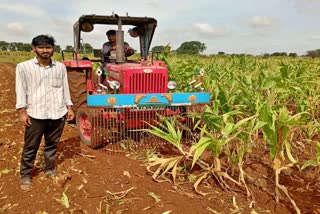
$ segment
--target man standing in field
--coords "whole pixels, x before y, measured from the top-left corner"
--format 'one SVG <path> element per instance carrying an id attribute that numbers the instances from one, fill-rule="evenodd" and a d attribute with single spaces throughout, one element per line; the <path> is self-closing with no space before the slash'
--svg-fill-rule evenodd
<path id="1" fill-rule="evenodd" d="M 45 140 L 44 151 L 44 171 L 47 176 L 57 176 L 54 161 L 57 149 L 57 144 L 59 141 L 63 131 L 65 123 L 65 119 L 68 121 L 74 119 L 74 113 L 71 108 L 72 104 L 68 84 L 66 68 L 62 63 L 55 61 L 51 59 L 55 46 L 53 37 L 46 35 L 40 35 L 32 39 L 32 49 L 36 54 L 36 58 L 19 63 L 16 68 L 16 108 L 19 112 L 20 120 L 25 126 L 24 145 L 21 157 L 20 168 L 20 174 L 21 178 L 20 185 L 21 189 L 25 191 L 29 191 L 32 185 L 31 176 L 33 166 L 43 135 Z"/>

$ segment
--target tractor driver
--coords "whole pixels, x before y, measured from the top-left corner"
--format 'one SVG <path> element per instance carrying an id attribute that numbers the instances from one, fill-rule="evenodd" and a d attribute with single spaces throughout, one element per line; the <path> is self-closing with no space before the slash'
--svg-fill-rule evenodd
<path id="1" fill-rule="evenodd" d="M 102 53 L 103 59 L 103 63 L 101 66 L 102 71 L 103 69 L 107 63 L 114 61 L 109 58 L 111 55 L 111 51 L 115 51 L 116 49 L 116 31 L 114 30 L 110 30 L 106 32 L 106 33 L 108 40 L 108 42 L 106 42 L 103 44 Z M 134 54 L 134 51 L 127 42 L 124 42 L 124 46 L 125 58 Z M 104 71 L 101 76 L 101 83 L 103 83 L 106 77 Z"/>
<path id="2" fill-rule="evenodd" d="M 106 58 L 110 56 L 110 52 L 113 50 L 116 50 L 116 31 L 114 30 L 110 30 L 106 32 L 107 38 L 108 38 L 108 42 L 105 42 L 103 45 L 102 53 L 104 58 Z M 134 54 L 134 50 L 132 49 L 128 43 L 124 42 L 124 49 L 125 55 L 126 57 L 130 56 Z M 105 62 L 108 60 L 104 60 Z"/>

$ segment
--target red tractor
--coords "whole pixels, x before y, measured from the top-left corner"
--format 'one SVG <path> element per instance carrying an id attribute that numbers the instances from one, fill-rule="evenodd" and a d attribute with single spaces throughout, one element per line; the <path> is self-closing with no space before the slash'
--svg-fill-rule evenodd
<path id="1" fill-rule="evenodd" d="M 165 61 L 154 60 L 149 51 L 151 43 L 157 24 L 156 19 L 148 17 L 140 17 L 122 16 L 114 15 L 110 16 L 90 15 L 82 15 L 74 25 L 74 52 L 72 60 L 67 60 L 63 58 L 63 62 L 67 67 L 70 91 L 73 103 L 73 108 L 76 113 L 76 122 L 81 140 L 91 148 L 105 147 L 123 140 L 128 141 L 136 141 L 143 134 L 135 130 L 142 130 L 151 125 L 156 125 L 162 116 L 186 115 L 191 111 L 207 104 L 210 100 L 210 95 L 202 90 L 194 88 L 188 92 L 175 92 L 176 83 L 169 80 L 167 67 Z M 111 53 L 108 58 L 102 57 L 98 59 L 90 59 L 86 58 L 80 59 L 81 36 L 81 32 L 91 32 L 96 24 L 113 25 L 117 26 L 116 36 L 117 47 L 115 53 Z M 130 60 L 125 57 L 124 50 L 124 32 L 122 29 L 123 24 L 132 27 L 129 31 L 130 35 L 134 37 L 138 37 L 140 42 L 140 57 L 136 60 Z M 101 63 L 95 72 L 93 69 L 93 63 Z M 101 80 L 102 75 L 107 76 L 103 82 Z M 203 75 L 200 71 L 199 77 Z M 202 84 L 200 81 L 197 86 Z"/>

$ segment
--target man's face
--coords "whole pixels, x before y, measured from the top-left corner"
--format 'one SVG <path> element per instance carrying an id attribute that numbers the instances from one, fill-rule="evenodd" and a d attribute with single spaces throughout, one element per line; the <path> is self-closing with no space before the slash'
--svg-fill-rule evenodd
<path id="1" fill-rule="evenodd" d="M 111 42 L 116 42 L 116 34 L 110 34 L 112 35 L 107 35 L 107 37 L 109 41 L 109 42 L 113 43 Z"/>
<path id="2" fill-rule="evenodd" d="M 47 60 L 45 59 L 50 59 L 52 56 L 54 52 L 54 46 L 53 46 L 49 44 L 46 44 L 42 45 L 34 46 L 32 47 L 34 52 L 36 53 L 39 58 L 43 59 Z"/>

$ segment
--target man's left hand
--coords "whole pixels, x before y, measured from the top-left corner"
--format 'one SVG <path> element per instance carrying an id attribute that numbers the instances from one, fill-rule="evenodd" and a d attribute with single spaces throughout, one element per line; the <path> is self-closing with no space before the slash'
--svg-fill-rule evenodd
<path id="1" fill-rule="evenodd" d="M 126 48 L 128 49 L 125 49 L 125 54 L 126 56 L 130 56 L 134 54 L 134 50 L 130 48 Z"/>
<path id="2" fill-rule="evenodd" d="M 68 107 L 67 118 L 66 117 L 67 121 L 70 121 L 74 119 L 75 117 L 74 111 L 73 111 L 71 107 L 69 109 Z"/>

